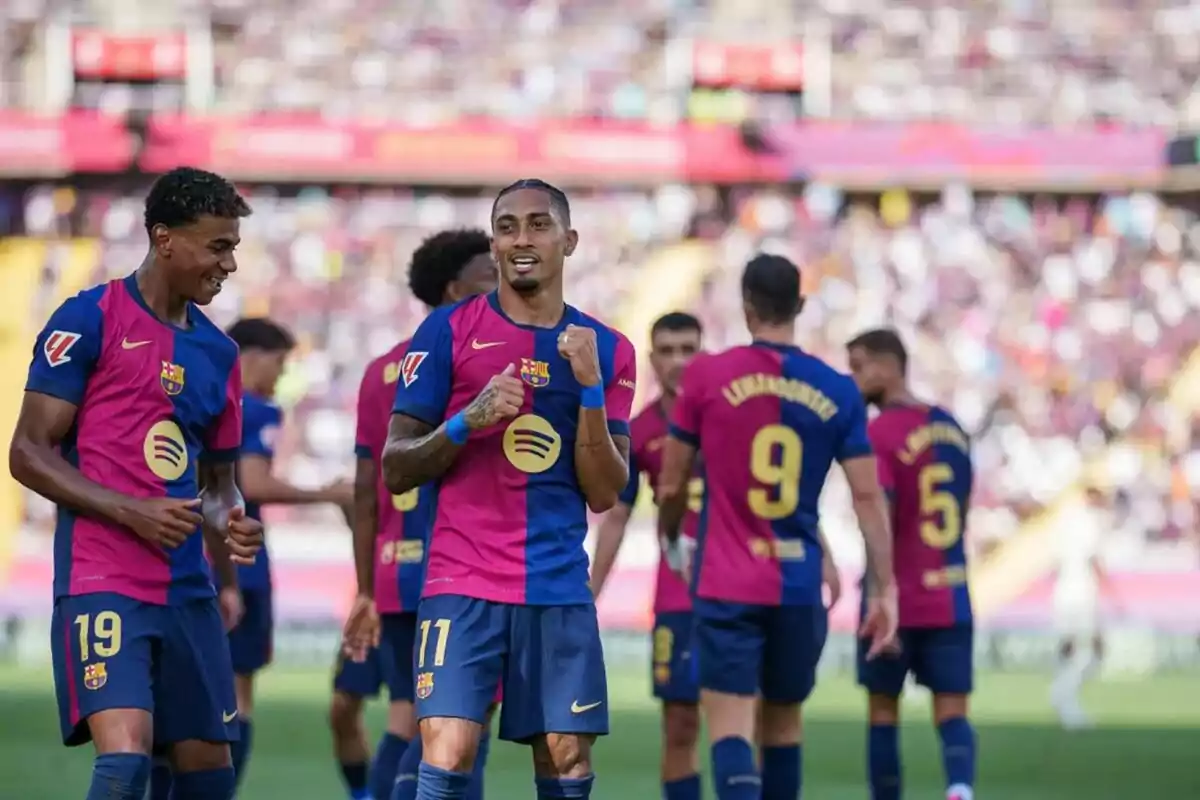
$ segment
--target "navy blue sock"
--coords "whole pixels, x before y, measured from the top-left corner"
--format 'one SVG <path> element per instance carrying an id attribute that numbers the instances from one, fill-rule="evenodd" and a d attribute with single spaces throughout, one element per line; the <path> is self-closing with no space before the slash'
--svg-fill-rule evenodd
<path id="1" fill-rule="evenodd" d="M 975 777 L 976 745 L 975 735 L 971 725 L 966 718 L 958 717 L 943 721 L 938 727 L 941 743 L 942 757 L 947 787 L 963 786 L 973 788 Z"/>
<path id="2" fill-rule="evenodd" d="M 761 751 L 762 775 L 762 800 L 796 800 L 801 796 L 802 778 L 802 749 L 800 744 L 789 746 L 763 747 Z"/>
<path id="3" fill-rule="evenodd" d="M 368 784 L 372 798 L 382 799 L 390 797 L 395 781 L 400 761 L 409 746 L 409 740 L 385 732 L 377 746 L 368 777 Z"/>
<path id="4" fill-rule="evenodd" d="M 342 763 L 340 766 L 344 781 L 348 791 L 350 800 L 367 800 L 370 796 L 367 785 L 368 781 L 368 767 L 366 763 Z"/>
<path id="5" fill-rule="evenodd" d="M 555 779 L 539 778 L 535 780 L 535 784 L 537 792 L 537 800 L 585 800 L 590 797 L 591 790 L 594 780 L 594 776 L 590 775 L 584 778 L 559 778 Z"/>
<path id="6" fill-rule="evenodd" d="M 250 719 L 241 718 L 239 722 L 239 740 L 230 743 L 232 764 L 235 774 L 235 785 L 241 782 L 246 765 L 248 761 L 252 745 L 252 737 L 253 729 Z"/>
<path id="7" fill-rule="evenodd" d="M 490 730 L 485 728 L 479 744 L 473 768 L 470 786 L 465 800 L 484 800 L 484 778 L 487 760 L 490 750 Z"/>
<path id="8" fill-rule="evenodd" d="M 714 783 L 718 800 L 760 800 L 762 787 L 761 779 L 755 765 L 754 753 L 750 742 L 740 737 L 728 737 L 715 742 L 711 748 L 711 757 Z"/>
<path id="9" fill-rule="evenodd" d="M 662 783 L 662 794 L 663 800 L 701 800 L 701 780 L 699 775 L 692 775 L 687 777 Z"/>
<path id="10" fill-rule="evenodd" d="M 235 775 L 232 767 L 192 772 L 183 772 L 174 774 L 171 798 L 175 800 L 232 800 L 235 790 Z"/>
<path id="11" fill-rule="evenodd" d="M 453 772 L 441 769 L 422 762 L 419 768 L 419 776 L 416 800 L 465 800 L 471 777 L 470 773 Z"/>
<path id="12" fill-rule="evenodd" d="M 900 800 L 902 789 L 902 780 L 900 758 L 898 728 L 894 725 L 873 724 L 869 726 L 867 747 L 868 765 L 868 776 L 872 800 Z"/>
<path id="13" fill-rule="evenodd" d="M 166 758 L 156 757 L 153 761 L 149 781 L 149 789 L 148 800 L 169 800 L 172 783 L 172 772 L 169 762 Z"/>
<path id="14" fill-rule="evenodd" d="M 417 795 L 418 775 L 423 753 L 422 741 L 418 735 L 409 745 L 399 762 L 393 788 L 389 796 L 376 798 L 376 800 L 416 800 Z"/>
<path id="15" fill-rule="evenodd" d="M 86 800 L 142 800 L 147 788 L 151 767 L 151 757 L 142 754 L 128 753 L 113 753 L 99 755 L 95 758 L 91 783 Z"/>

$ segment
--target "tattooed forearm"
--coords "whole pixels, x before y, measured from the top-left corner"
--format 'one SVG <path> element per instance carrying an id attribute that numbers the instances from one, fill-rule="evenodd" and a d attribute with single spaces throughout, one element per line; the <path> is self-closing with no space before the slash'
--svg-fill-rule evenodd
<path id="1" fill-rule="evenodd" d="M 381 460 L 385 485 L 392 494 L 402 494 L 441 477 L 452 464 L 462 446 L 451 441 L 446 434 L 444 424 L 436 428 L 413 418 L 395 413 L 391 418 L 387 442 Z"/>
<path id="2" fill-rule="evenodd" d="M 495 384 L 489 383 L 480 393 L 463 411 L 464 420 L 470 429 L 477 430 L 490 426 L 497 420 L 495 407 L 499 389 Z"/>

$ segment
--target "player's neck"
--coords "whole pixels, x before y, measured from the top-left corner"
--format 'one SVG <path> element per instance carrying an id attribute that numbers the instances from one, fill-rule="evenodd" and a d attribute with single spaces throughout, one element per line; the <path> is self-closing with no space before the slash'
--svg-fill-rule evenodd
<path id="1" fill-rule="evenodd" d="M 148 257 L 137 270 L 135 277 L 138 290 L 146 306 L 161 320 L 172 325 L 183 326 L 187 324 L 187 298 L 173 295 L 160 269 L 156 268 L 152 257 Z"/>
<path id="2" fill-rule="evenodd" d="M 565 306 L 561 285 L 545 284 L 535 292 L 527 294 L 518 293 L 512 287 L 502 283 L 498 290 L 498 302 L 505 315 L 515 324 L 546 328 L 555 328 L 561 321 L 565 311 Z"/>
<path id="3" fill-rule="evenodd" d="M 901 386 L 885 392 L 883 400 L 885 405 L 920 405 L 919 401 L 912 395 L 907 386 Z"/>
<path id="4" fill-rule="evenodd" d="M 790 323 L 783 325 L 763 325 L 758 327 L 752 332 L 752 336 L 755 341 L 788 346 L 795 345 L 795 325 Z"/>

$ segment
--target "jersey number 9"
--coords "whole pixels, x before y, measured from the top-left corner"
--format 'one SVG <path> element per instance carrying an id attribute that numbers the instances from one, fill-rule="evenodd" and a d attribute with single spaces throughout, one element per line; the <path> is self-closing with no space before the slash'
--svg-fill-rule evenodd
<path id="1" fill-rule="evenodd" d="M 792 428 L 783 425 L 773 424 L 762 427 L 751 442 L 750 470 L 754 479 L 769 488 L 751 488 L 748 493 L 748 504 L 753 513 L 762 519 L 773 520 L 783 519 L 793 515 L 799 504 L 799 483 L 802 469 L 803 447 L 800 437 Z"/>
<path id="2" fill-rule="evenodd" d="M 93 652 L 100 658 L 111 658 L 118 654 L 122 646 L 122 619 L 115 611 L 101 611 L 93 617 L 89 614 L 81 614 L 75 617 L 74 623 L 78 628 L 80 662 L 87 662 Z"/>
<path id="3" fill-rule="evenodd" d="M 941 550 L 949 549 L 960 539 L 962 532 L 961 512 L 956 497 L 945 486 L 954 480 L 953 470 L 948 464 L 934 463 L 923 467 L 918 474 L 918 484 L 921 521 L 920 526 L 920 538 L 927 546 Z"/>

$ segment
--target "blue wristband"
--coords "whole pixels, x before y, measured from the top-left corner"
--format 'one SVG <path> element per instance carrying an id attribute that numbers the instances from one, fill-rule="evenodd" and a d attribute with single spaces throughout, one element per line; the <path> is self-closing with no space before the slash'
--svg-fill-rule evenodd
<path id="1" fill-rule="evenodd" d="M 456 445 L 462 445 L 466 443 L 470 433 L 470 429 L 465 419 L 464 413 L 460 411 L 449 419 L 445 424 L 445 431 L 447 438 Z"/>
<path id="2" fill-rule="evenodd" d="M 581 393 L 581 406 L 586 409 L 599 409 L 604 407 L 605 403 L 605 392 L 603 386 L 599 385 L 583 387 Z"/>

